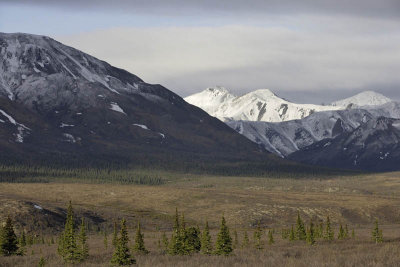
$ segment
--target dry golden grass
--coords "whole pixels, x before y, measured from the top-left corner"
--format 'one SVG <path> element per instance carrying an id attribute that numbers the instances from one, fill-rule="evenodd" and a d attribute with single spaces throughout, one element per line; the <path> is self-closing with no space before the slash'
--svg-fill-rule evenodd
<path id="1" fill-rule="evenodd" d="M 351 177 L 339 177 L 332 179 L 295 180 L 291 179 L 224 177 L 181 175 L 171 179 L 169 183 L 161 186 L 149 186 L 102 184 L 60 183 L 36 184 L 16 184 L 0 183 L 0 218 L 10 213 L 17 221 L 23 221 L 29 224 L 29 218 L 36 222 L 46 218 L 37 210 L 33 208 L 33 204 L 38 204 L 48 211 L 60 214 L 71 199 L 78 216 L 91 216 L 101 220 L 93 221 L 102 229 L 109 229 L 113 221 L 123 217 L 128 220 L 131 236 L 133 236 L 133 227 L 140 219 L 146 231 L 146 244 L 152 252 L 145 256 L 137 255 L 138 265 L 143 266 L 388 266 L 400 266 L 400 185 L 399 172 Z M 214 230 L 218 227 L 221 214 L 225 214 L 230 227 L 241 230 L 253 227 L 260 220 L 263 227 L 279 229 L 293 225 L 298 210 L 306 222 L 311 220 L 320 221 L 329 215 L 335 227 L 340 223 L 347 223 L 350 229 L 356 228 L 357 239 L 329 244 L 320 241 L 313 247 L 297 242 L 291 243 L 276 237 L 279 242 L 260 251 L 252 250 L 237 250 L 231 257 L 224 257 L 195 255 L 190 257 L 175 257 L 164 255 L 157 246 L 160 232 L 156 229 L 170 231 L 175 207 L 184 212 L 189 224 L 202 226 L 206 218 Z M 45 257 L 49 266 L 61 266 L 62 262 L 55 252 L 56 246 L 34 245 L 24 257 L 0 258 L 0 266 L 34 266 L 39 262 L 40 254 Z M 105 251 L 102 237 L 92 233 L 90 237 L 91 256 L 83 266 L 109 266 L 112 250 Z M 375 245 L 369 239 L 371 229 L 375 218 L 379 218 L 387 243 Z M 45 222 L 55 229 L 57 221 Z M 42 223 L 40 231 L 49 234 L 46 230 Z M 31 255 L 32 248 L 36 254 Z M 25 227 L 22 222 L 19 227 Z"/>
<path id="2" fill-rule="evenodd" d="M 258 250 L 252 248 L 252 243 L 248 249 L 236 249 L 233 254 L 227 257 L 223 256 L 205 256 L 197 253 L 191 256 L 174 256 L 166 255 L 158 245 L 160 233 L 150 232 L 145 232 L 145 240 L 146 246 L 151 252 L 147 255 L 134 255 L 137 261 L 138 266 L 176 266 L 180 267 L 189 266 L 305 266 L 400 266 L 400 246 L 397 240 L 389 240 L 382 244 L 375 244 L 369 240 L 369 231 L 361 230 L 357 233 L 357 238 L 343 241 L 335 241 L 331 243 L 324 241 L 319 241 L 312 247 L 301 241 L 290 242 L 286 240 L 281 240 L 279 236 L 275 234 L 276 244 L 267 245 L 266 237 L 264 233 L 264 249 Z M 37 264 L 42 256 L 46 259 L 46 266 L 65 266 L 61 259 L 56 252 L 56 245 L 39 245 L 28 246 L 26 256 L 0 257 L 0 267 L 24 266 L 29 267 Z M 96 235 L 91 235 L 89 240 L 90 256 L 85 262 L 76 266 L 110 266 L 113 249 L 110 244 L 105 250 L 102 236 Z M 239 238 L 244 234 L 239 231 Z M 131 237 L 134 231 L 131 229 Z M 215 241 L 215 231 L 213 239 Z"/>

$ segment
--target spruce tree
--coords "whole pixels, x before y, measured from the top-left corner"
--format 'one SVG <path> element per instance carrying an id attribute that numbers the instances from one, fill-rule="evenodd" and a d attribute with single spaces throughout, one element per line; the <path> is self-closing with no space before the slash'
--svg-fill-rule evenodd
<path id="1" fill-rule="evenodd" d="M 331 227 L 330 218 L 328 215 L 326 225 L 324 238 L 329 241 L 332 241 L 334 238 L 334 233 L 332 228 Z"/>
<path id="2" fill-rule="evenodd" d="M 377 244 L 383 242 L 383 237 L 382 232 L 379 228 L 378 220 L 376 220 L 375 223 L 374 229 L 372 231 L 372 240 Z"/>
<path id="3" fill-rule="evenodd" d="M 248 248 L 249 246 L 249 239 L 247 231 L 246 232 L 245 230 L 242 244 L 242 248 Z"/>
<path id="4" fill-rule="evenodd" d="M 130 253 L 128 246 L 129 239 L 126 224 L 126 220 L 122 218 L 119 237 L 117 237 L 117 239 L 114 253 L 111 260 L 111 263 L 117 265 L 131 265 L 136 263 L 135 259 Z"/>
<path id="5" fill-rule="evenodd" d="M 269 245 L 271 245 L 275 243 L 273 235 L 273 230 L 269 230 L 268 233 L 268 241 Z"/>
<path id="6" fill-rule="evenodd" d="M 348 226 L 349 225 L 345 224 L 344 234 L 344 238 L 346 239 L 349 238 L 349 233 Z"/>
<path id="7" fill-rule="evenodd" d="M 307 230 L 307 234 L 306 241 L 309 245 L 313 245 L 315 242 L 315 234 L 314 225 L 311 221 L 310 224 L 310 225 L 308 229 Z"/>
<path id="8" fill-rule="evenodd" d="M 45 265 L 45 258 L 44 260 L 43 256 L 41 256 L 38 264 L 38 267 L 44 267 Z"/>
<path id="9" fill-rule="evenodd" d="M 345 231 L 343 227 L 342 228 L 342 224 L 340 224 L 338 236 L 338 238 L 337 236 L 338 240 L 342 240 L 345 239 Z"/>
<path id="10" fill-rule="evenodd" d="M 59 243 L 58 252 L 63 258 L 65 262 L 70 263 L 74 263 L 78 261 L 80 257 L 76 242 L 75 230 L 74 219 L 74 215 L 72 205 L 70 200 L 69 205 L 67 211 L 67 217 L 64 230 L 61 236 Z"/>
<path id="11" fill-rule="evenodd" d="M 162 235 L 161 240 L 163 247 L 164 251 L 166 252 L 168 250 L 169 242 L 165 232 L 163 232 Z"/>
<path id="12" fill-rule="evenodd" d="M 205 255 L 211 255 L 213 249 L 211 239 L 211 235 L 210 235 L 208 222 L 207 220 L 203 231 L 201 237 L 201 253 Z"/>
<path id="13" fill-rule="evenodd" d="M 351 235 L 352 239 L 355 239 L 355 231 L 356 230 L 352 229 L 352 234 Z"/>
<path id="14" fill-rule="evenodd" d="M 25 231 L 22 231 L 19 241 L 19 245 L 21 248 L 26 246 L 26 238 Z"/>
<path id="15" fill-rule="evenodd" d="M 135 239 L 134 250 L 135 252 L 143 254 L 147 254 L 150 252 L 145 248 L 144 239 L 144 234 L 142 234 L 141 229 L 141 227 L 140 222 L 138 222 Z"/>
<path id="16" fill-rule="evenodd" d="M 293 241 L 296 240 L 296 237 L 293 225 L 292 224 L 289 236 L 289 241 Z"/>
<path id="17" fill-rule="evenodd" d="M 263 249 L 262 236 L 262 230 L 260 224 L 260 222 L 258 222 L 256 230 L 254 232 L 254 245 L 256 249 Z"/>
<path id="18" fill-rule="evenodd" d="M 299 211 L 297 215 L 296 228 L 296 239 L 299 240 L 306 240 L 306 232 L 305 228 L 304 223 L 301 218 L 299 213 Z"/>
<path id="19" fill-rule="evenodd" d="M 187 227 L 186 233 L 185 246 L 188 252 L 191 253 L 195 252 L 199 252 L 201 248 L 200 231 L 198 228 L 199 227 L 189 227 L 188 229 Z"/>
<path id="20" fill-rule="evenodd" d="M 15 235 L 12 219 L 8 216 L 5 223 L 4 228 L 3 226 L 1 230 L 0 243 L 0 255 L 6 256 L 17 255 L 19 247 L 18 246 L 18 242 L 16 234 Z"/>
<path id="21" fill-rule="evenodd" d="M 232 239 L 229 232 L 229 228 L 227 227 L 226 222 L 224 216 L 222 216 L 221 224 L 219 234 L 218 232 L 216 243 L 216 247 L 215 254 L 218 255 L 228 255 L 233 251 L 232 244 Z"/>
<path id="22" fill-rule="evenodd" d="M 184 228 L 185 226 L 183 222 L 183 226 L 179 221 L 179 216 L 178 211 L 176 208 L 175 220 L 174 224 L 173 231 L 170 242 L 169 243 L 168 253 L 171 255 L 183 255 L 186 253 L 185 246 L 185 238 L 186 234 Z M 184 222 L 184 217 L 183 216 L 183 220 Z"/>
<path id="23" fill-rule="evenodd" d="M 79 259 L 80 261 L 84 261 L 88 257 L 89 253 L 89 248 L 87 243 L 86 226 L 83 218 L 82 217 L 81 223 L 80 230 L 78 238 L 78 245 Z"/>

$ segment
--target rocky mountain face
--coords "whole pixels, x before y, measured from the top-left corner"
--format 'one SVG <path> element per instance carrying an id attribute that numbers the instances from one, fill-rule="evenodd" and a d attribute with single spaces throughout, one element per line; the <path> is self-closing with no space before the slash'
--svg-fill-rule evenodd
<path id="1" fill-rule="evenodd" d="M 332 140 L 339 140 L 356 131 L 366 131 L 371 126 L 375 135 L 380 135 L 385 140 L 386 132 L 376 130 L 374 121 L 387 118 L 389 123 L 393 119 L 400 119 L 400 104 L 380 94 L 369 91 L 361 93 L 353 97 L 338 101 L 326 106 L 299 104 L 292 103 L 278 97 L 269 90 L 258 90 L 239 97 L 233 96 L 225 88 L 209 88 L 202 92 L 184 99 L 201 107 L 205 104 L 209 105 L 205 109 L 208 113 L 219 118 L 232 128 L 254 142 L 262 146 L 267 150 L 281 157 L 305 163 L 341 168 L 376 170 L 387 170 L 400 169 L 396 164 L 392 164 L 388 157 L 381 159 L 381 153 L 385 153 L 382 145 L 370 145 L 371 137 L 365 138 L 364 147 L 368 147 L 368 151 L 363 158 L 360 150 L 358 154 L 354 151 L 361 149 L 360 145 L 353 147 L 353 156 L 357 154 L 358 160 L 354 165 L 354 157 L 345 157 L 340 149 L 330 150 L 334 147 L 326 144 L 332 144 Z M 397 148 L 397 139 L 393 138 L 394 134 L 387 133 L 388 137 L 385 142 L 393 143 L 395 151 Z M 393 150 L 390 155 L 397 155 Z M 264 107 L 263 111 L 257 107 Z M 375 163 L 372 159 L 379 159 Z M 394 128 L 388 126 L 388 130 Z"/>
<path id="2" fill-rule="evenodd" d="M 50 160 L 57 158 L 62 160 L 79 159 L 126 162 L 155 161 L 159 160 L 178 159 L 181 153 L 186 160 L 203 154 L 208 158 L 239 158 L 265 155 L 257 145 L 237 133 L 220 121 L 210 116 L 204 111 L 185 102 L 182 98 L 160 85 L 154 85 L 146 83 L 138 77 L 124 70 L 117 68 L 80 51 L 62 44 L 48 37 L 25 34 L 10 34 L 0 33 L 0 157 L 4 160 L 15 158 L 21 159 Z"/>
<path id="3" fill-rule="evenodd" d="M 305 162 L 317 165 L 351 169 L 361 169 L 379 171 L 384 171 L 399 170 L 398 164 L 400 157 L 400 120 L 382 117 L 372 119 L 353 130 L 348 132 L 344 132 L 335 138 L 322 140 L 311 145 L 290 155 L 289 158 L 300 162 Z"/>

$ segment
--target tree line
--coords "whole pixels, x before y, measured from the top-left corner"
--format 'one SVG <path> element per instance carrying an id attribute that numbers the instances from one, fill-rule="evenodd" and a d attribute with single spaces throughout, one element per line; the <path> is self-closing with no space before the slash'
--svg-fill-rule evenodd
<path id="1" fill-rule="evenodd" d="M 208 222 L 206 220 L 202 232 L 198 226 L 187 226 L 183 212 L 180 215 L 176 208 L 172 233 L 169 239 L 164 231 L 158 242 L 159 247 L 168 255 L 191 255 L 197 253 L 205 255 L 230 255 L 236 248 L 251 248 L 248 232 L 244 230 L 241 244 L 239 241 L 238 234 L 235 229 L 232 236 L 224 216 L 221 217 L 221 222 L 215 242 L 212 241 Z M 57 252 L 65 263 L 73 264 L 83 262 L 88 258 L 90 251 L 87 241 L 86 224 L 83 218 L 79 226 L 75 224 L 73 207 L 70 201 L 67 210 L 67 215 L 64 228 L 57 241 Z M 307 244 L 314 246 L 318 239 L 329 241 L 336 239 L 341 240 L 355 238 L 355 232 L 353 228 L 350 235 L 348 225 L 341 225 L 336 236 L 329 217 L 316 226 L 312 221 L 306 226 L 298 212 L 296 223 L 289 228 L 281 229 L 282 238 L 291 241 L 303 241 Z M 114 251 L 110 260 L 111 264 L 118 266 L 135 264 L 136 260 L 133 254 L 148 254 L 145 244 L 144 236 L 140 222 L 137 224 L 132 254 L 129 244 L 129 235 L 125 219 L 122 219 L 119 226 L 115 223 L 111 241 Z M 35 243 L 35 238 L 27 236 L 23 230 L 17 238 L 12 220 L 9 216 L 0 228 L 0 256 L 26 255 L 26 246 Z M 253 232 L 253 242 L 252 247 L 256 249 L 263 249 L 265 245 L 263 239 L 264 231 L 259 222 Z M 379 243 L 383 242 L 383 235 L 377 219 L 371 232 L 372 242 Z M 274 244 L 276 231 L 270 228 L 267 233 L 267 240 L 270 245 Z M 104 247 L 108 248 L 108 236 L 104 233 Z M 38 266 L 45 266 L 45 260 L 42 256 Z M 36 242 L 45 242 L 42 236 L 41 240 L 36 237 Z M 55 244 L 53 237 L 49 243 Z"/>

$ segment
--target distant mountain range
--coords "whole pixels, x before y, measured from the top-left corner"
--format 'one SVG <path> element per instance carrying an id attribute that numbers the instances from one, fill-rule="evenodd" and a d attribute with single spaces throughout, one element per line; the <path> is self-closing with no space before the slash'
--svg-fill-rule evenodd
<path id="1" fill-rule="evenodd" d="M 149 84 L 132 74 L 73 48 L 64 45 L 48 37 L 26 34 L 10 34 L 0 33 L 0 162 L 53 162 L 77 164 L 83 165 L 98 161 L 105 165 L 116 163 L 142 166 L 159 164 L 172 165 L 184 168 L 186 161 L 200 166 L 202 159 L 212 163 L 224 160 L 233 162 L 245 159 L 283 162 L 266 152 L 258 145 L 240 135 L 220 121 L 210 116 L 202 110 L 185 102 L 182 98 L 160 85 Z"/>
<path id="2" fill-rule="evenodd" d="M 287 158 L 304 163 L 330 167 L 371 170 L 396 170 L 400 169 L 395 162 L 400 159 L 397 144 L 400 140 L 397 136 L 397 119 L 400 119 L 400 104 L 376 92 L 367 91 L 346 99 L 337 101 L 329 105 L 296 104 L 280 98 L 268 89 L 257 90 L 241 96 L 235 96 L 223 87 L 208 88 L 201 92 L 185 98 L 186 101 L 203 109 L 213 116 L 217 117 L 228 125 L 254 142 L 263 146 L 269 151 L 281 157 Z M 383 127 L 374 127 L 378 124 Z"/>

